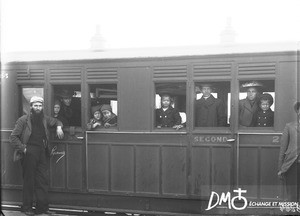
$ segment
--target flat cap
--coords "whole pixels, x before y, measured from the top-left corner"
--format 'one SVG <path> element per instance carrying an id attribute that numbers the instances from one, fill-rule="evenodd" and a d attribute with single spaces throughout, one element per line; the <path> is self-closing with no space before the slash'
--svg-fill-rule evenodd
<path id="1" fill-rule="evenodd" d="M 44 99 L 42 97 L 38 96 L 33 96 L 30 100 L 30 104 L 33 103 L 37 102 L 44 103 Z"/>

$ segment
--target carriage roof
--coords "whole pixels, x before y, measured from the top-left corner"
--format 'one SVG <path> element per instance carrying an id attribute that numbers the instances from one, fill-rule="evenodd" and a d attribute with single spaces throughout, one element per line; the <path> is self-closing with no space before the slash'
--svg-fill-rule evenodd
<path id="1" fill-rule="evenodd" d="M 26 52 L 4 53 L 2 55 L 2 62 L 16 62 L 39 61 L 51 61 L 86 60 L 109 59 L 124 59 L 166 57 L 195 56 L 229 54 L 237 54 L 258 53 L 281 52 L 291 51 L 295 52 L 300 50 L 300 42 L 282 42 L 280 43 L 267 43 L 245 44 L 225 44 L 213 45 L 193 46 L 171 47 L 162 47 L 140 48 L 132 48 L 97 50 L 78 50 L 56 51 L 40 51 Z"/>

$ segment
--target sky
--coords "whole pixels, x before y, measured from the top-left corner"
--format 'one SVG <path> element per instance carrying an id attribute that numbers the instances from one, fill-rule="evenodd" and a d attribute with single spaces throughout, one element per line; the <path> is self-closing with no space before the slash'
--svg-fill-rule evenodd
<path id="1" fill-rule="evenodd" d="M 300 11 L 300 0 L 1 0 L 1 53 L 11 52 L 30 51 L 65 50 L 81 50 L 90 48 L 90 40 L 95 34 L 98 25 L 104 41 L 104 49 L 110 49 L 148 47 L 163 47 L 176 46 L 211 45 L 220 44 L 220 34 L 231 19 L 231 25 L 236 34 L 235 43 L 254 43 L 300 41 Z"/>

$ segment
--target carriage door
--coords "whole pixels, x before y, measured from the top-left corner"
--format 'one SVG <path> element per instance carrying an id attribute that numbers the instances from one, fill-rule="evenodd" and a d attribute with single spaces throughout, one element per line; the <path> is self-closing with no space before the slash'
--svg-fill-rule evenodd
<path id="1" fill-rule="evenodd" d="M 82 69 L 74 67 L 68 67 L 58 66 L 60 67 L 50 68 L 50 73 L 48 73 L 50 81 L 49 88 L 50 90 L 48 95 L 49 101 L 49 115 L 60 120 L 63 124 L 64 137 L 62 140 L 57 138 L 54 128 L 50 142 L 51 146 L 52 155 L 50 162 L 50 188 L 52 192 L 58 196 L 57 201 L 61 205 L 61 198 L 59 198 L 59 193 L 63 191 L 68 192 L 75 191 L 79 192 L 83 190 L 84 186 L 84 140 L 85 142 L 83 130 L 82 114 L 84 110 L 82 107 L 84 103 L 82 103 L 83 99 L 81 79 Z"/>
<path id="2" fill-rule="evenodd" d="M 275 201 L 280 197 L 281 191 L 280 183 L 277 176 L 277 169 L 279 150 L 279 145 L 281 133 L 275 132 L 276 114 L 275 91 L 275 79 L 257 79 L 260 75 L 256 75 L 256 79 L 250 78 L 239 80 L 239 104 L 237 124 L 238 125 L 236 159 L 236 183 L 238 187 L 247 190 L 246 198 L 257 200 L 266 200 Z M 252 73 L 261 73 L 263 71 L 254 71 L 254 65 L 248 64 L 241 64 L 239 67 L 239 74 L 244 73 L 249 74 L 252 69 Z M 260 69 L 275 73 L 275 65 L 261 65 Z M 259 68 L 255 67 L 258 70 Z"/>
<path id="3" fill-rule="evenodd" d="M 192 88 L 193 92 L 191 112 L 192 115 L 191 122 L 193 130 L 190 143 L 191 161 L 191 174 L 192 178 L 191 191 L 192 195 L 209 198 L 212 191 L 220 194 L 223 192 L 232 191 L 232 187 L 234 183 L 234 161 L 235 137 L 232 131 L 231 119 L 230 118 L 232 110 L 231 101 L 231 90 L 232 86 L 231 81 L 231 75 L 232 67 L 231 63 L 226 62 L 214 63 L 209 62 L 205 63 L 198 63 L 193 65 L 193 81 Z"/>

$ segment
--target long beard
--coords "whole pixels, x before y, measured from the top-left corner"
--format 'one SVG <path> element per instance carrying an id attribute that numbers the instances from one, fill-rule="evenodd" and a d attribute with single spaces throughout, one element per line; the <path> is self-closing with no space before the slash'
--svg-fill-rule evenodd
<path id="1" fill-rule="evenodd" d="M 32 114 L 31 117 L 32 121 L 35 125 L 36 122 L 37 124 L 42 123 L 44 115 L 43 113 L 43 109 L 40 113 L 36 113 L 32 108 L 31 113 Z"/>

